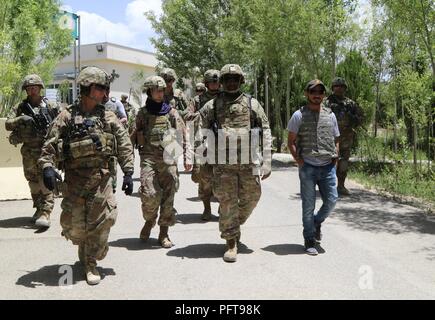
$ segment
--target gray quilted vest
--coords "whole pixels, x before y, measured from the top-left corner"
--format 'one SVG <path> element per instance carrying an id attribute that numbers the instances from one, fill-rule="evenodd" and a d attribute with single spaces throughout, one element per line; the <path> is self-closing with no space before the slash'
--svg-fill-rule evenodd
<path id="1" fill-rule="evenodd" d="M 302 107 L 300 110 L 302 114 L 302 121 L 297 138 L 297 143 L 298 155 L 303 158 L 310 157 L 318 159 L 322 161 L 328 161 L 338 156 L 335 146 L 335 139 L 333 133 L 333 124 L 330 116 L 332 111 L 328 108 L 321 107 L 320 112 L 313 112 L 307 107 Z"/>

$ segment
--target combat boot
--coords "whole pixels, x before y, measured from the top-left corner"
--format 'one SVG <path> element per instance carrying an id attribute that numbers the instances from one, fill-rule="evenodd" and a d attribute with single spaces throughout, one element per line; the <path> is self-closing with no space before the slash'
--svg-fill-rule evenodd
<path id="1" fill-rule="evenodd" d="M 154 223 L 150 221 L 146 221 L 146 222 L 140 233 L 140 239 L 147 241 L 149 239 L 151 231 L 154 225 Z"/>
<path id="2" fill-rule="evenodd" d="M 212 216 L 211 211 L 211 205 L 209 200 L 205 200 L 203 201 L 204 207 L 204 211 L 201 218 L 204 221 L 210 221 Z"/>
<path id="3" fill-rule="evenodd" d="M 100 283 L 101 279 L 101 277 L 96 267 L 96 262 L 91 262 L 87 261 L 85 267 L 86 280 L 89 285 L 96 285 Z"/>
<path id="4" fill-rule="evenodd" d="M 50 219 L 48 214 L 44 213 L 43 212 L 35 222 L 35 226 L 39 228 L 49 228 L 50 226 Z"/>
<path id="5" fill-rule="evenodd" d="M 338 180 L 338 184 L 337 189 L 338 194 L 344 196 L 350 195 L 350 193 L 348 189 L 344 187 L 345 178 L 344 180 L 341 176 Z"/>
<path id="6" fill-rule="evenodd" d="M 236 239 L 230 239 L 232 240 L 227 240 L 227 250 L 224 255 L 223 257 L 224 261 L 229 262 L 236 262 L 237 258 L 237 250 Z"/>
<path id="7" fill-rule="evenodd" d="M 174 245 L 173 244 L 169 238 L 168 233 L 169 226 L 160 226 L 160 231 L 159 235 L 158 240 L 160 244 L 163 248 L 170 248 Z"/>
<path id="8" fill-rule="evenodd" d="M 241 242 L 241 233 L 240 231 L 236 238 L 237 245 L 239 245 Z"/>
<path id="9" fill-rule="evenodd" d="M 33 215 L 31 219 L 31 223 L 35 223 L 37 219 L 38 219 L 40 214 L 39 213 L 39 208 Z"/>
<path id="10" fill-rule="evenodd" d="M 348 189 L 343 186 L 345 185 L 340 185 L 337 187 L 337 191 L 339 195 L 346 196 L 350 195 L 350 193 Z"/>

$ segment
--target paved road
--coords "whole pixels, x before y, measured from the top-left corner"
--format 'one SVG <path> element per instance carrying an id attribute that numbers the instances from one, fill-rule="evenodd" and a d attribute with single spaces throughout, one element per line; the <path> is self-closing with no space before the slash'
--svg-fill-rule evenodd
<path id="1" fill-rule="evenodd" d="M 157 246 L 157 227 L 153 231 L 149 243 L 144 244 L 137 238 L 143 223 L 137 194 L 127 198 L 118 190 L 119 218 L 110 235 L 110 250 L 107 258 L 100 263 L 100 270 L 105 275 L 100 285 L 91 288 L 87 285 L 77 260 L 76 247 L 61 237 L 59 223 L 60 199 L 57 199 L 51 228 L 42 234 L 31 228 L 29 221 L 32 212 L 31 201 L 0 202 L 0 299 L 255 299 L 435 299 L 435 222 L 428 221 L 419 209 L 395 203 L 355 186 L 351 189 L 353 196 L 340 200 L 331 218 L 325 223 L 321 254 L 315 257 L 304 254 L 303 246 L 298 176 L 296 167 L 274 171 L 271 177 L 263 183 L 263 198 L 242 231 L 243 246 L 235 264 L 224 263 L 222 257 L 225 247 L 219 236 L 217 217 L 207 224 L 199 220 L 203 205 L 197 199 L 197 188 L 186 174 L 181 174 L 181 187 L 176 199 L 178 225 L 170 229 L 170 235 L 176 246 L 168 251 Z M 72 286 L 59 286 L 66 278 L 72 280 Z M 213 211 L 217 213 L 217 203 L 213 203 Z M 140 186 L 135 178 L 135 191 Z"/>

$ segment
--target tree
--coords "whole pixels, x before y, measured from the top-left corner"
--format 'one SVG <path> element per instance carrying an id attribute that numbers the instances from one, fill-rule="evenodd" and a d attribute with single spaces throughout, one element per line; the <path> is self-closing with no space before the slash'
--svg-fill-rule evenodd
<path id="1" fill-rule="evenodd" d="M 16 93 L 21 91 L 21 80 L 27 73 L 38 73 L 47 82 L 51 80 L 54 68 L 57 62 L 69 52 L 72 39 L 70 31 L 62 30 L 57 23 L 57 16 L 59 9 L 59 2 L 54 0 L 5 0 L 0 3 L 0 93 L 1 115 L 3 116 L 8 113 L 9 109 L 19 101 L 22 95 Z"/>
<path id="2" fill-rule="evenodd" d="M 221 19 L 225 13 L 226 2 L 213 0 L 165 0 L 162 2 L 163 14 L 161 17 L 156 17 L 154 13 L 150 12 L 146 13 L 147 18 L 149 19 L 157 35 L 157 37 L 151 39 L 157 51 L 157 56 L 163 65 L 173 68 L 180 75 L 184 77 L 192 77 L 197 75 L 193 71 L 198 67 L 202 75 L 208 69 L 217 69 L 222 63 L 221 51 L 217 49 L 216 40 L 220 35 L 220 23 Z"/>

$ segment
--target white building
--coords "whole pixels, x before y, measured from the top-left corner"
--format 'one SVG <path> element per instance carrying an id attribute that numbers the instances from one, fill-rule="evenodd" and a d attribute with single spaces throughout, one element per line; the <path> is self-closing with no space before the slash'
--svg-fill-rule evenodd
<path id="1" fill-rule="evenodd" d="M 102 43 L 82 45 L 80 52 L 80 65 L 82 69 L 85 66 L 96 66 L 101 68 L 110 74 L 117 74 L 116 78 L 111 87 L 111 96 L 120 99 L 122 93 L 129 95 L 130 91 L 133 87 L 137 88 L 140 84 L 133 82 L 132 78 L 135 73 L 142 70 L 147 75 L 151 75 L 155 74 L 155 69 L 158 63 L 155 54 L 137 49 L 127 47 L 111 43 L 105 42 Z M 53 84 L 47 87 L 57 89 L 61 83 L 67 80 L 70 82 L 70 94 L 66 101 L 61 102 L 72 103 L 73 98 L 72 91 L 74 80 L 74 56 L 72 48 L 71 54 L 64 58 L 55 68 Z M 136 108 L 139 107 L 133 99 L 129 100 Z"/>

